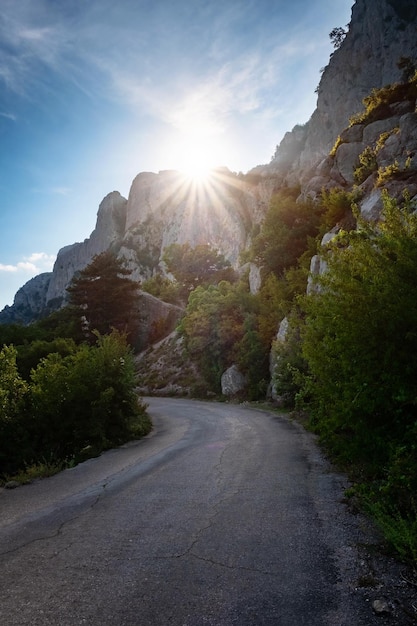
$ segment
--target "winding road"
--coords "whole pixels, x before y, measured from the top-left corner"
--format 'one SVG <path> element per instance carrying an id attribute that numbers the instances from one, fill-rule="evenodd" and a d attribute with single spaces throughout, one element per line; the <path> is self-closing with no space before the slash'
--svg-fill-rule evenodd
<path id="1" fill-rule="evenodd" d="M 175 399 L 146 398 L 155 427 L 150 436 L 111 451 L 53 477 L 13 490 L 0 491 L 0 623 L 6 626 L 21 625 L 88 626 L 250 626 L 356 626 L 374 624 L 368 607 L 355 595 L 353 573 L 356 534 L 354 523 L 342 502 L 345 480 L 330 469 L 308 433 L 284 416 L 243 406 Z"/>

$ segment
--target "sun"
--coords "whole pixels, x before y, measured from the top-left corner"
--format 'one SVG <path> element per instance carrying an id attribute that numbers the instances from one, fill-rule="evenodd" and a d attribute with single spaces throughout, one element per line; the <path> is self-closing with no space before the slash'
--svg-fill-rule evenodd
<path id="1" fill-rule="evenodd" d="M 179 163 L 178 170 L 185 178 L 191 182 L 198 184 L 205 184 L 210 178 L 214 165 L 205 157 L 204 153 L 195 152 L 189 154 L 189 158 L 184 158 L 183 162 Z"/>
<path id="2" fill-rule="evenodd" d="M 194 138 L 183 139 L 176 146 L 175 168 L 190 182 L 202 184 L 209 180 L 213 169 L 216 167 L 216 158 L 213 145 L 210 142 L 199 140 L 198 136 Z"/>
<path id="3" fill-rule="evenodd" d="M 168 140 L 168 149 L 165 155 L 168 161 L 172 164 L 174 169 L 180 172 L 188 182 L 203 184 L 210 179 L 212 170 L 219 166 L 224 159 L 224 152 L 222 128 L 215 121 L 211 113 L 203 108 L 201 103 L 192 98 L 178 109 L 173 116 L 173 125 L 174 129 Z"/>

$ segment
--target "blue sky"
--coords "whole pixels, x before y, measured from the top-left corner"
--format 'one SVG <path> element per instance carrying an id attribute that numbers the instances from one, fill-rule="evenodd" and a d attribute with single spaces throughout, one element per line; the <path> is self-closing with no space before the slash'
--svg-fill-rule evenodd
<path id="1" fill-rule="evenodd" d="M 282 136 L 296 124 L 306 122 L 314 111 L 321 68 L 327 64 L 332 50 L 328 34 L 333 27 L 348 24 L 354 0 L 116 0 L 0 0 L 0 309 L 11 303 L 18 288 L 40 271 L 49 271 L 60 247 L 86 239 L 94 228 L 98 206 L 105 194 L 117 189 L 127 198 L 131 182 L 138 172 L 185 168 L 188 161 L 205 157 L 208 165 L 224 165 L 236 173 L 269 162 Z"/>

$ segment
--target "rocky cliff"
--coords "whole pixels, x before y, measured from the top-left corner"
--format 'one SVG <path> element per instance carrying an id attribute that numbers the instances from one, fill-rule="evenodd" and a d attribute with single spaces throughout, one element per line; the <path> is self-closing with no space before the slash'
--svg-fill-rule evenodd
<path id="1" fill-rule="evenodd" d="M 282 179 L 291 184 L 308 182 L 317 164 L 328 155 L 341 131 L 348 126 L 350 117 L 362 109 L 362 101 L 372 90 L 400 80 L 403 71 L 397 65 L 402 56 L 415 61 L 417 57 L 417 39 L 416 35 L 417 5 L 409 0 L 357 0 L 352 9 L 352 17 L 342 44 L 331 56 L 329 63 L 324 69 L 318 88 L 317 107 L 309 121 L 303 126 L 298 126 L 284 136 L 271 162 L 264 171 L 274 171 Z"/>
<path id="2" fill-rule="evenodd" d="M 352 10 L 352 19 L 340 47 L 335 50 L 323 72 L 318 89 L 317 107 L 310 120 L 285 135 L 270 163 L 255 168 L 245 176 L 233 174 L 224 167 L 214 171 L 209 185 L 199 189 L 175 171 L 143 172 L 134 179 L 127 201 L 117 192 L 110 193 L 100 204 L 95 229 L 89 238 L 60 250 L 52 273 L 35 277 L 18 291 L 13 305 L 0 312 L 0 323 L 15 321 L 29 322 L 61 305 L 65 299 L 66 289 L 75 273 L 87 265 L 94 255 L 110 248 L 126 260 L 135 280 L 140 281 L 163 269 L 161 260 L 164 248 L 171 243 L 210 244 L 226 256 L 237 269 L 240 254 L 249 243 L 253 226 L 261 222 L 273 193 L 281 186 L 300 186 L 302 195 L 316 196 L 323 187 L 359 185 L 362 193 L 360 209 L 364 215 L 376 216 L 380 208 L 381 188 L 386 187 L 397 196 L 407 184 L 413 197 L 417 194 L 417 129 L 416 98 L 412 89 L 407 92 L 400 89 L 378 116 L 358 116 L 352 124 L 349 119 L 363 110 L 363 98 L 373 90 L 404 79 L 404 68 L 398 67 L 400 59 L 407 60 L 409 68 L 417 66 L 417 5 L 409 0 L 356 0 Z M 370 166 L 361 169 L 364 161 Z"/>

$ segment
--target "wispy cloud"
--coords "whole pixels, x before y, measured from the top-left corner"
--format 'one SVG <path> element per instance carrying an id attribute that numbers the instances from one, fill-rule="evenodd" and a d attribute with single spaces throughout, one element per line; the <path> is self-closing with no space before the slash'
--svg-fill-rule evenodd
<path id="1" fill-rule="evenodd" d="M 49 255 L 40 251 L 39 253 L 33 253 L 23 259 L 14 265 L 12 264 L 0 264 L 0 272 L 9 273 L 21 273 L 35 275 L 43 272 L 47 272 L 52 270 L 56 257 L 55 255 Z"/>
<path id="2" fill-rule="evenodd" d="M 8 119 L 12 121 L 17 121 L 17 117 L 15 114 L 3 111 L 0 111 L 0 117 L 2 117 Z"/>
<path id="3" fill-rule="evenodd" d="M 32 193 L 37 194 L 53 195 L 66 196 L 70 195 L 73 191 L 72 188 L 65 186 L 50 186 L 52 187 L 38 188 L 31 188 Z"/>

